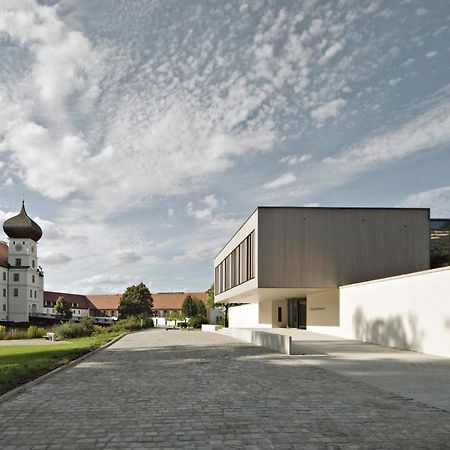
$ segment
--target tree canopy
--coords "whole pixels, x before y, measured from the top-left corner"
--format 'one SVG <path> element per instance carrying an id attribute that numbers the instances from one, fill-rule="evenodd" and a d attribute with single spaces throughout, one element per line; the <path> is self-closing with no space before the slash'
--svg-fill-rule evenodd
<path id="1" fill-rule="evenodd" d="M 121 298 L 118 309 L 120 318 L 127 318 L 131 316 L 138 318 L 142 318 L 150 316 L 152 315 L 153 300 L 150 292 L 146 285 L 141 282 L 140 284 L 129 286 Z"/>
<path id="2" fill-rule="evenodd" d="M 71 304 L 63 297 L 61 296 L 57 298 L 55 305 L 55 311 L 56 315 L 60 320 L 64 319 L 67 320 L 71 318 L 72 317 Z"/>
<path id="3" fill-rule="evenodd" d="M 196 316 L 197 310 L 194 300 L 189 294 L 185 299 L 182 304 L 182 312 L 184 316 L 188 318 L 192 318 Z"/>

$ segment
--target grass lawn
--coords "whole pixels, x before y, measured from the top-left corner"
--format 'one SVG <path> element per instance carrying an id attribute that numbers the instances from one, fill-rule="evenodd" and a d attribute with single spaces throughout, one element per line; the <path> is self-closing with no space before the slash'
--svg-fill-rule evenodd
<path id="1" fill-rule="evenodd" d="M 86 353 L 98 347 L 120 335 L 121 331 L 114 333 L 107 333 L 90 337 L 67 340 L 66 343 L 55 345 L 28 345 L 0 346 L 0 395 L 24 383 L 40 376 L 60 366 L 64 365 Z"/>

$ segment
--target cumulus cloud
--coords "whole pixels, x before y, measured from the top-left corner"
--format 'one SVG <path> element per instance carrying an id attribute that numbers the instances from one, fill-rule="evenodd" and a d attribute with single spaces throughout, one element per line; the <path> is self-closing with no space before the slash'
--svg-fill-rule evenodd
<path id="1" fill-rule="evenodd" d="M 330 101 L 318 107 L 311 111 L 311 115 L 313 119 L 317 120 L 318 122 L 322 122 L 332 117 L 336 117 L 341 109 L 347 104 L 346 100 L 342 99 L 343 98 L 339 98 Z"/>
<path id="2" fill-rule="evenodd" d="M 427 52 L 425 56 L 426 56 L 427 59 L 429 59 L 433 58 L 437 56 L 439 52 L 434 50 L 432 51 Z"/>
<path id="3" fill-rule="evenodd" d="M 290 184 L 296 181 L 296 176 L 292 173 L 287 173 L 271 181 L 264 184 L 262 188 L 270 190 L 279 188 Z"/>
<path id="4" fill-rule="evenodd" d="M 450 217 L 450 186 L 444 186 L 442 187 L 436 188 L 412 194 L 402 201 L 399 206 L 408 207 L 418 207 L 431 208 L 431 217 L 442 218 L 446 218 Z"/>

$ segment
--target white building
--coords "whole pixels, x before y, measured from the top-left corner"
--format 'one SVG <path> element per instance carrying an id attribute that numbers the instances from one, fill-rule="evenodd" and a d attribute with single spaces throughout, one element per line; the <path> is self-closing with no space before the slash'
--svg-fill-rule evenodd
<path id="1" fill-rule="evenodd" d="M 39 240 L 42 236 L 42 229 L 27 214 L 23 203 L 19 214 L 5 221 L 3 225 L 4 232 L 8 237 L 8 244 L 0 241 L 0 321 L 19 322 L 28 322 L 30 315 L 35 315 L 43 312 L 43 287 L 44 277 L 42 269 L 38 264 L 37 248 Z"/>

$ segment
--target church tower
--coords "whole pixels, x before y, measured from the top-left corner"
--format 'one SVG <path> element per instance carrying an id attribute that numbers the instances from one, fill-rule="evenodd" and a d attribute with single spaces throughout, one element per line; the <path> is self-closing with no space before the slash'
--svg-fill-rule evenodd
<path id="1" fill-rule="evenodd" d="M 5 233 L 9 239 L 8 264 L 9 268 L 8 273 L 8 288 L 7 320 L 14 322 L 28 322 L 30 314 L 43 313 L 43 270 L 38 266 L 37 247 L 37 243 L 42 236 L 42 230 L 39 225 L 30 218 L 26 212 L 24 202 L 22 202 L 22 207 L 20 213 L 4 222 L 3 227 Z"/>

